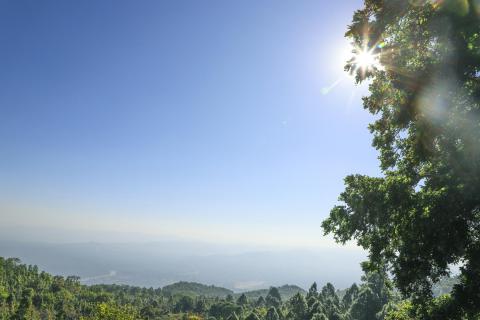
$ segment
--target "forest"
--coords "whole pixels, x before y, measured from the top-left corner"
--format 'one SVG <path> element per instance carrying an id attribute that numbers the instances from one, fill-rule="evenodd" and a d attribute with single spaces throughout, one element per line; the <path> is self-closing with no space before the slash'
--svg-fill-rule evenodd
<path id="1" fill-rule="evenodd" d="M 353 47 L 352 57 L 345 68 L 357 82 L 368 85 L 369 94 L 363 98 L 363 108 L 373 116 L 369 127 L 378 156 L 380 173 L 376 176 L 350 174 L 344 180 L 345 187 L 322 225 L 323 232 L 340 244 L 355 243 L 367 253 L 367 260 L 361 266 L 364 273 L 359 283 L 338 291 L 330 282 L 318 287 L 314 282 L 306 292 L 290 286 L 240 294 L 225 289 L 183 282 L 162 288 L 144 288 L 122 285 L 83 285 L 78 277 L 54 276 L 14 258 L 0 258 L 0 320 L 40 319 L 83 320 L 117 319 L 264 320 L 450 320 L 480 320 L 480 0 L 365 0 L 363 7 L 355 12 L 345 35 Z M 357 150 L 352 150 L 351 158 L 355 158 Z"/>
<path id="2" fill-rule="evenodd" d="M 65 277 L 52 275 L 40 270 L 35 266 L 22 264 L 18 258 L 0 258 L 0 319 L 5 320 L 47 319 L 118 320 L 140 319 L 157 320 L 165 319 L 216 320 L 238 319 L 253 320 L 259 319 L 272 320 L 286 319 L 290 320 L 351 319 L 409 319 L 399 317 L 399 306 L 408 307 L 409 303 L 401 300 L 385 274 L 377 273 L 365 274 L 360 285 L 354 284 L 345 290 L 337 290 L 330 282 L 320 288 L 314 282 L 307 292 L 293 285 L 241 293 L 236 293 L 224 288 L 193 283 L 181 282 L 160 288 L 144 288 L 125 285 L 94 285 L 88 286 L 81 284 L 79 277 L 73 276 Z M 437 288 L 448 292 L 451 288 L 451 280 L 444 282 L 447 288 Z M 439 302 L 443 299 L 440 295 Z"/>

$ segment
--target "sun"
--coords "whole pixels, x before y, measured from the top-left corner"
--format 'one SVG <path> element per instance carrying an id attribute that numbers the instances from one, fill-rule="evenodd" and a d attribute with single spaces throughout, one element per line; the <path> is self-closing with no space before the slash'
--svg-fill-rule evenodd
<path id="1" fill-rule="evenodd" d="M 374 49 L 362 48 L 358 49 L 354 49 L 354 54 L 355 54 L 352 60 L 353 64 L 356 66 L 356 70 L 361 70 L 359 71 L 365 72 L 372 69 L 377 68 L 379 65 L 378 55 L 374 53 Z"/>

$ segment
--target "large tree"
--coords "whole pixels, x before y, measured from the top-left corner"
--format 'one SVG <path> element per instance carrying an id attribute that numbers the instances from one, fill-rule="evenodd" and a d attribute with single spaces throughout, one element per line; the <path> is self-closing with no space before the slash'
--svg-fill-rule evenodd
<path id="1" fill-rule="evenodd" d="M 363 282 L 360 288 L 352 286 L 349 290 L 352 290 L 355 297 L 350 306 L 349 313 L 351 319 L 359 320 L 382 319 L 384 318 L 382 311 L 388 302 L 392 300 L 392 293 L 390 289 L 390 282 L 386 274 L 375 272 L 367 273 L 362 277 Z"/>
<path id="2" fill-rule="evenodd" d="M 270 287 L 270 288 L 267 295 L 265 299 L 265 302 L 268 307 L 272 307 L 272 306 L 278 309 L 281 305 L 282 303 L 282 299 L 279 291 L 278 288 L 274 287 Z"/>
<path id="3" fill-rule="evenodd" d="M 340 243 L 356 239 L 358 244 L 369 251 L 369 268 L 373 270 L 387 267 L 393 275 L 397 286 L 405 296 L 411 297 L 425 318 L 431 299 L 431 285 L 449 273 L 449 267 L 455 264 L 460 266 L 460 283 L 454 287 L 450 300 L 442 305 L 442 312 L 452 319 L 464 317 L 472 318 L 479 314 L 480 306 L 480 36 L 480 1 L 474 0 L 365 0 L 364 7 L 356 12 L 346 34 L 352 41 L 355 48 L 355 55 L 345 68 L 355 74 L 358 83 L 368 79 L 370 95 L 364 98 L 364 106 L 377 119 L 369 127 L 373 135 L 373 145 L 379 152 L 380 166 L 383 174 L 379 177 L 352 175 L 345 178 L 346 189 L 340 196 L 341 203 L 333 208 L 328 219 L 322 223 L 325 233 L 332 233 Z"/>
<path id="4" fill-rule="evenodd" d="M 289 317 L 289 319 L 296 320 L 305 320 L 307 317 L 307 309 L 308 311 L 307 303 L 304 296 L 300 293 L 296 293 L 288 302 L 289 310 L 290 310 Z"/>

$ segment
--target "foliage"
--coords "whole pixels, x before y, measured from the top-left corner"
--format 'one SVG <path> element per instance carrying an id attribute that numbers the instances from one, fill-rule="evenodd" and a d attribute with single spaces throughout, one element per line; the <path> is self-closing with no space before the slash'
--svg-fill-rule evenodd
<path id="1" fill-rule="evenodd" d="M 288 302 L 289 308 L 289 317 L 293 320 L 303 320 L 307 318 L 307 303 L 304 296 L 299 293 L 296 294 L 296 295 L 291 298 Z"/>
<path id="2" fill-rule="evenodd" d="M 237 304 L 241 306 L 245 306 L 248 305 L 248 299 L 246 295 L 245 294 L 241 294 L 238 298 L 237 300 Z"/>
<path id="3" fill-rule="evenodd" d="M 350 320 L 348 312 L 355 304 L 359 305 L 360 301 L 356 294 L 352 293 L 355 289 L 346 290 L 351 300 L 340 300 L 332 284 L 326 284 L 319 292 L 315 283 L 306 295 L 299 292 L 284 302 L 278 289 L 273 287 L 268 290 L 267 298 L 259 303 L 248 299 L 246 295 L 240 295 L 236 301 L 230 296 L 218 297 L 192 296 L 190 292 L 172 294 L 171 290 L 144 288 L 122 285 L 99 285 L 87 286 L 80 283 L 78 277 L 66 277 L 55 276 L 39 271 L 37 267 L 24 265 L 17 259 L 8 259 L 0 258 L 0 319 L 5 320 L 35 319 L 84 320 L 136 320 L 140 319 L 153 320 L 242 320 L 248 319 L 259 320 L 306 320 L 315 319 Z M 361 293 L 365 286 L 375 292 L 375 297 L 390 297 L 382 278 L 367 274 L 363 278 L 363 282 L 358 289 Z M 359 319 L 365 319 L 359 307 Z M 376 305 L 383 303 L 381 299 Z"/>
<path id="4" fill-rule="evenodd" d="M 279 308 L 282 303 L 282 299 L 278 289 L 275 287 L 271 287 L 265 299 L 266 303 L 266 304 L 268 307 L 272 307 Z"/>
<path id="5" fill-rule="evenodd" d="M 165 294 L 176 295 L 182 295 L 199 296 L 197 295 L 208 297 L 221 297 L 223 298 L 229 295 L 233 295 L 233 291 L 221 287 L 217 287 L 212 285 L 208 286 L 203 284 L 192 282 L 186 282 L 182 281 L 163 287 L 162 289 Z"/>
<path id="6" fill-rule="evenodd" d="M 81 317 L 82 320 L 133 320 L 138 319 L 138 315 L 132 307 L 121 306 L 121 307 L 105 303 L 100 303 L 97 308 L 91 316 L 85 317 Z"/>
<path id="7" fill-rule="evenodd" d="M 376 116 L 376 121 L 369 126 L 373 136 L 373 145 L 380 153 L 381 178 L 354 174 L 345 178 L 346 187 L 340 198 L 341 204 L 333 208 L 328 219 L 322 225 L 326 233 L 333 233 L 337 241 L 344 243 L 352 239 L 369 251 L 368 270 L 380 270 L 386 266 L 393 276 L 397 287 L 406 298 L 410 298 L 419 318 L 432 318 L 431 307 L 437 302 L 432 295 L 431 285 L 448 274 L 451 264 L 461 264 L 459 283 L 455 285 L 448 301 L 438 306 L 445 314 L 443 319 L 476 318 L 480 312 L 480 191 L 480 33 L 480 3 L 474 0 L 414 0 L 365 0 L 364 8 L 356 12 L 346 35 L 351 39 L 357 51 L 368 50 L 379 59 L 381 66 L 360 66 L 353 58 L 345 68 L 355 74 L 358 82 L 369 79 L 370 95 L 364 98 L 364 107 Z"/>
<path id="8" fill-rule="evenodd" d="M 286 301 L 298 293 L 305 294 L 305 290 L 297 286 L 293 285 L 285 285 L 277 287 L 277 288 L 280 294 L 282 300 Z M 242 293 L 248 298 L 252 300 L 256 300 L 260 298 L 261 297 L 265 298 L 267 296 L 269 289 L 261 289 L 257 290 L 254 290 Z"/>
<path id="9" fill-rule="evenodd" d="M 256 314 L 252 312 L 253 313 L 251 313 L 244 319 L 247 320 L 260 320 L 260 319 Z"/>
<path id="10" fill-rule="evenodd" d="M 280 318 L 280 317 L 275 307 L 271 307 L 267 312 L 266 317 L 265 315 L 265 320 L 279 320 Z"/>
<path id="11" fill-rule="evenodd" d="M 410 301 L 404 301 L 394 308 L 394 309 L 389 312 L 385 318 L 385 320 L 409 320 L 413 318 L 412 316 L 413 310 L 412 305 Z"/>

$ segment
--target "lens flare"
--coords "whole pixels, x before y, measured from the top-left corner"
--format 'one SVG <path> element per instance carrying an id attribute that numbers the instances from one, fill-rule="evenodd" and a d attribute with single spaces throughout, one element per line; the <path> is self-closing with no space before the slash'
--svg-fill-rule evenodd
<path id="1" fill-rule="evenodd" d="M 358 49 L 354 51 L 356 53 L 355 54 L 353 58 L 353 63 L 356 67 L 356 70 L 359 70 L 363 72 L 376 68 L 379 66 L 378 55 L 374 53 L 375 48 L 371 49 L 366 48 Z"/>

